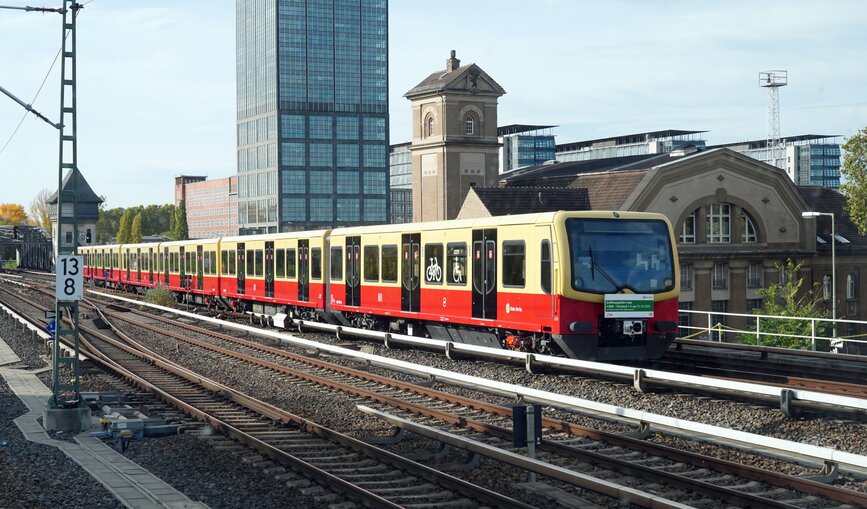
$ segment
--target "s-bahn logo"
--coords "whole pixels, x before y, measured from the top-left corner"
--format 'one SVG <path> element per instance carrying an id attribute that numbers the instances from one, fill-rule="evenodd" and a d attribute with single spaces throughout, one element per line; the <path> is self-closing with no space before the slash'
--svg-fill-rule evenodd
<path id="1" fill-rule="evenodd" d="M 429 282 L 436 282 L 438 283 L 442 281 L 442 270 L 438 263 L 437 257 L 431 257 L 428 265 L 426 271 L 426 280 Z"/>
<path id="2" fill-rule="evenodd" d="M 519 313 L 523 311 L 522 307 L 510 305 L 511 304 L 507 303 L 506 302 L 505 309 L 506 314 L 513 312 Z"/>

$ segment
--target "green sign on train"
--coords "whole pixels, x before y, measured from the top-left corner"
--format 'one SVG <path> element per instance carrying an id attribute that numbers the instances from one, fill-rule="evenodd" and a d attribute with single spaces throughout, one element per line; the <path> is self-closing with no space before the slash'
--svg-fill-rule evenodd
<path id="1" fill-rule="evenodd" d="M 604 300 L 604 316 L 607 318 L 651 318 L 655 315 L 653 306 L 654 302 L 653 295 L 645 294 L 606 294 Z"/>

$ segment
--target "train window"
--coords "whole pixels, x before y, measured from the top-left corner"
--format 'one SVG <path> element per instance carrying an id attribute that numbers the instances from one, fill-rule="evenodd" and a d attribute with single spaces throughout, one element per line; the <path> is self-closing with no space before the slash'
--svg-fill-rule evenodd
<path id="1" fill-rule="evenodd" d="M 330 261 L 331 265 L 330 270 L 331 273 L 330 276 L 332 280 L 342 280 L 343 252 L 343 248 L 339 246 L 331 247 L 331 257 Z"/>
<path id="2" fill-rule="evenodd" d="M 285 278 L 285 249 L 277 249 L 276 251 L 275 258 L 276 272 L 275 276 L 278 278 Z"/>
<path id="3" fill-rule="evenodd" d="M 221 275 L 227 275 L 228 273 L 228 251 L 226 250 L 221 250 L 221 264 L 220 271 Z"/>
<path id="4" fill-rule="evenodd" d="M 286 249 L 286 278 L 296 278 L 296 249 Z"/>
<path id="5" fill-rule="evenodd" d="M 364 247 L 364 277 L 365 281 L 379 282 L 379 246 L 371 246 L 369 245 Z"/>
<path id="6" fill-rule="evenodd" d="M 211 274 L 212 261 L 211 258 L 211 252 L 206 250 L 203 254 L 203 275 L 207 275 Z"/>
<path id="7" fill-rule="evenodd" d="M 504 241 L 502 245 L 502 285 L 508 287 L 523 287 L 525 284 L 525 246 L 524 241 Z"/>
<path id="8" fill-rule="evenodd" d="M 248 250 L 246 256 L 246 276 L 253 276 L 255 273 L 255 250 Z"/>
<path id="9" fill-rule="evenodd" d="M 398 252 L 397 245 L 384 245 L 382 248 L 382 261 L 381 265 L 382 269 L 382 282 L 397 282 L 398 267 Z"/>
<path id="10" fill-rule="evenodd" d="M 322 278 L 322 252 L 321 248 L 312 248 L 310 257 L 311 261 L 311 279 L 315 279 L 317 280 Z"/>
<path id="11" fill-rule="evenodd" d="M 210 274 L 212 275 L 216 275 L 217 273 L 217 253 L 214 249 L 214 251 L 209 251 L 210 255 L 211 263 Z"/>
<path id="12" fill-rule="evenodd" d="M 231 275 L 235 275 L 236 273 L 236 251 L 234 250 L 230 250 L 229 253 L 229 274 Z"/>
<path id="13" fill-rule="evenodd" d="M 264 251 L 260 249 L 255 251 L 255 276 L 263 276 L 264 257 Z M 250 273 L 248 270 L 248 274 Z"/>
<path id="14" fill-rule="evenodd" d="M 467 277 L 467 247 L 466 243 L 449 243 L 447 246 L 447 253 L 448 257 L 446 266 L 443 268 L 446 272 L 446 281 L 451 285 L 466 285 Z"/>
<path id="15" fill-rule="evenodd" d="M 550 241 L 546 239 L 541 241 L 541 257 L 540 278 L 542 291 L 546 294 L 551 294 L 551 258 Z"/>
<path id="16" fill-rule="evenodd" d="M 119 268 L 118 257 L 118 253 L 114 252 L 112 254 L 111 252 L 112 266 L 114 268 Z"/>
<path id="17" fill-rule="evenodd" d="M 425 244 L 424 249 L 425 254 L 424 258 L 426 266 L 425 269 L 425 282 L 431 284 L 441 284 L 443 280 L 442 273 L 444 252 L 443 249 L 443 244 Z"/>

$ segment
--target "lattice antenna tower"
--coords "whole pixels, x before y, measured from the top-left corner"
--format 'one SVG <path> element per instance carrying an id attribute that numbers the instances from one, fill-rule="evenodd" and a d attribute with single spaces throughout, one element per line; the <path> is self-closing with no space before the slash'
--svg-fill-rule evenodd
<path id="1" fill-rule="evenodd" d="M 759 73 L 759 86 L 767 88 L 769 93 L 768 112 L 768 132 L 767 147 L 769 160 L 768 163 L 774 166 L 785 169 L 783 153 L 783 149 L 780 136 L 779 88 L 787 85 L 787 70 L 772 70 Z"/>

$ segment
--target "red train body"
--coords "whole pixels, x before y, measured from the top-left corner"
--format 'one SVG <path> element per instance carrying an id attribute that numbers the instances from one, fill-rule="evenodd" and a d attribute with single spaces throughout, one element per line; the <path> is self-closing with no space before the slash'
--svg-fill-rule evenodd
<path id="1" fill-rule="evenodd" d="M 84 247 L 85 276 L 96 284 L 139 289 L 162 285 L 189 300 L 257 313 L 324 320 L 358 327 L 422 335 L 445 340 L 537 352 L 556 353 L 587 360 L 622 360 L 660 357 L 674 338 L 678 319 L 679 269 L 672 228 L 663 215 L 622 212 L 559 212 L 443 222 L 358 227 L 149 244 Z"/>

